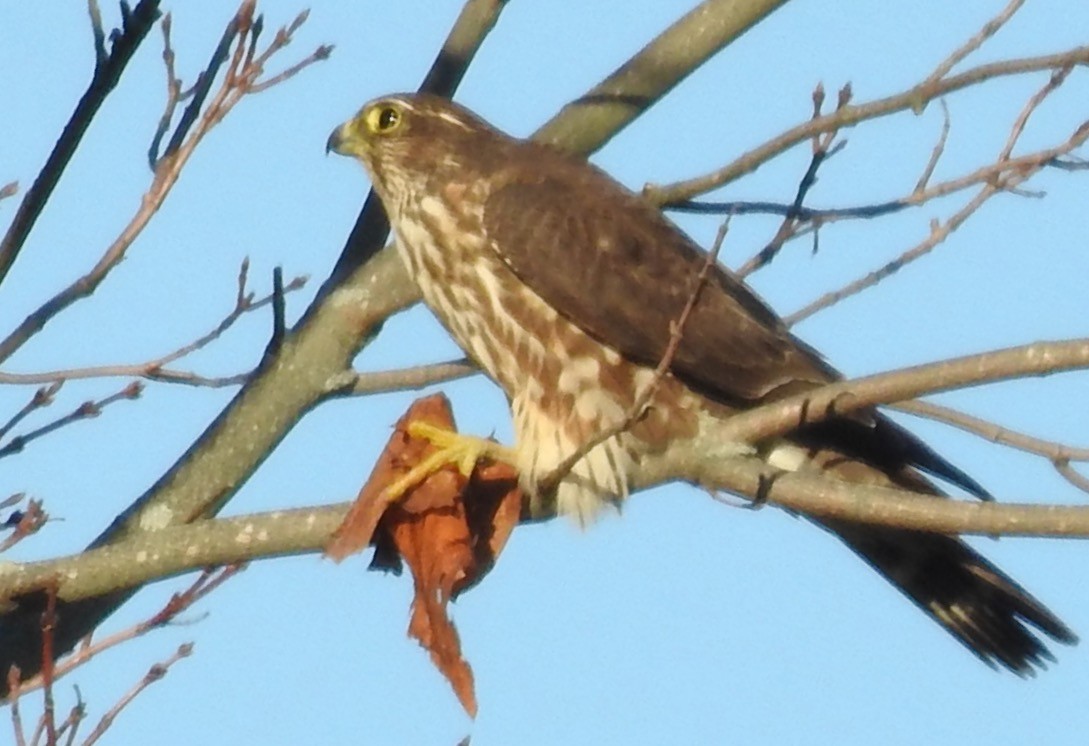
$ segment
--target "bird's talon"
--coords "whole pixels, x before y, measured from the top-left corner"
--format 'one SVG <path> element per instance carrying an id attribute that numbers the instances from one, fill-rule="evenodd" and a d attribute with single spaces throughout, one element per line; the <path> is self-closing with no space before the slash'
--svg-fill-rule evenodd
<path id="1" fill-rule="evenodd" d="M 484 457 L 513 463 L 513 455 L 510 450 L 493 441 L 461 434 L 449 429 L 421 421 L 411 421 L 404 430 L 410 437 L 427 440 L 434 446 L 435 450 L 401 477 L 388 486 L 385 491 L 387 499 L 391 502 L 398 500 L 407 492 L 447 465 L 454 465 L 463 477 L 470 478 L 478 461 Z"/>

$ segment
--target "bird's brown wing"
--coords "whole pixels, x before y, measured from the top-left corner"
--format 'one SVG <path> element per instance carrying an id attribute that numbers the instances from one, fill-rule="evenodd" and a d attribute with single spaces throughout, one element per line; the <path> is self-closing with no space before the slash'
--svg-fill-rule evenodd
<path id="1" fill-rule="evenodd" d="M 586 176 L 608 178 L 595 172 L 584 172 L 569 179 L 538 176 L 506 182 L 490 194 L 484 210 L 484 225 L 495 249 L 516 275 L 554 308 L 592 336 L 635 361 L 653 367 L 662 359 L 671 337 L 671 326 L 682 315 L 707 256 L 654 208 L 610 182 L 606 198 L 599 198 L 602 183 L 586 183 Z M 812 386 L 835 380 L 837 373 L 787 331 L 777 316 L 748 288 L 716 264 L 711 271 L 685 326 L 670 371 L 690 387 L 714 399 L 741 405 L 762 400 L 783 387 Z"/>
<path id="2" fill-rule="evenodd" d="M 660 362 L 671 339 L 672 329 L 690 298 L 708 256 L 653 206 L 619 186 L 601 171 L 545 153 L 545 169 L 498 180 L 484 207 L 483 220 L 493 248 L 514 273 L 557 311 L 598 340 L 636 362 L 653 367 Z M 742 409 L 777 397 L 800 392 L 838 379 L 842 376 L 805 343 L 793 336 L 774 312 L 742 282 L 715 263 L 683 328 L 670 372 L 699 394 Z M 872 409 L 809 426 L 796 434 L 809 447 L 830 446 L 896 474 L 911 465 L 953 482 L 981 498 L 989 495 L 981 485 L 910 433 Z"/>

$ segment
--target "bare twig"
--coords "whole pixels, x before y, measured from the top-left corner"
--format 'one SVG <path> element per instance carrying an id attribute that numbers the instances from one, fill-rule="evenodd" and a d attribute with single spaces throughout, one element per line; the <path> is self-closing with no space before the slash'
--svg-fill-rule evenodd
<path id="1" fill-rule="evenodd" d="M 57 743 L 53 689 L 55 673 L 54 637 L 56 622 L 57 587 L 55 583 L 49 583 L 45 589 L 46 597 L 46 603 L 41 622 L 42 638 L 42 669 L 40 675 L 42 685 L 44 705 L 42 716 L 48 743 L 53 744 Z"/>
<path id="2" fill-rule="evenodd" d="M 29 402 L 13 415 L 0 428 L 0 438 L 4 437 L 21 421 L 35 410 L 49 406 L 54 402 L 55 395 L 61 388 L 64 382 L 54 382 L 38 389 L 34 394 Z"/>
<path id="3" fill-rule="evenodd" d="M 13 664 L 6 673 L 6 678 L 12 722 L 16 746 L 26 746 L 26 740 L 19 703 L 21 692 L 21 680 L 19 667 Z"/>
<path id="4" fill-rule="evenodd" d="M 1066 142 L 1056 147 L 1037 152 L 1032 159 L 1019 159 L 1018 168 L 1010 168 L 1012 151 L 1023 132 L 1028 120 L 1042 102 L 1064 82 L 1070 71 L 1069 66 L 1054 71 L 1045 85 L 1028 100 L 1013 125 L 1010 133 L 996 160 L 993 174 L 974 198 L 967 203 L 944 223 L 932 220 L 930 235 L 921 242 L 878 269 L 835 290 L 824 294 L 809 304 L 785 318 L 787 324 L 792 325 L 852 295 L 874 286 L 906 265 L 928 254 L 972 216 L 992 197 L 1001 192 L 1013 192 L 1022 184 L 1042 169 L 1057 156 L 1069 153 L 1089 139 L 1089 121 L 1080 125 Z"/>
<path id="5" fill-rule="evenodd" d="M 228 26 L 220 46 L 228 48 L 234 39 L 235 50 L 222 85 L 198 119 L 199 108 L 204 101 L 204 89 L 198 87 L 163 156 L 157 160 L 152 185 L 141 201 L 140 207 L 122 232 L 109 247 L 91 270 L 34 311 L 0 343 L 0 362 L 4 361 L 55 316 L 74 302 L 91 294 L 122 259 L 135 239 L 140 234 L 171 191 L 185 165 L 201 141 L 248 92 L 263 70 L 260 64 L 242 65 L 243 54 L 247 41 L 244 29 L 249 29 L 254 2 L 246 0 Z M 215 71 L 223 62 L 218 48 L 203 78 L 210 90 Z M 290 37 L 288 33 L 266 49 L 267 55 L 282 48 Z"/>
<path id="6" fill-rule="evenodd" d="M 144 690 L 153 683 L 161 680 L 172 666 L 180 660 L 191 655 L 193 648 L 193 643 L 183 643 L 169 658 L 164 661 L 154 664 L 140 681 L 126 693 L 122 697 L 102 718 L 84 742 L 84 746 L 90 746 L 97 742 L 114 721 L 118 714 Z"/>
<path id="7" fill-rule="evenodd" d="M 96 63 L 91 82 L 68 121 L 41 171 L 25 195 L 7 232 L 0 243 L 0 285 L 5 278 L 92 120 L 109 93 L 114 89 L 126 67 L 158 16 L 159 0 L 141 0 L 125 17 L 122 30 L 111 35 L 111 52 L 104 58 L 105 50 L 100 17 L 95 3 L 89 3 L 96 51 Z M 0 360 L 7 356 L 0 353 Z"/>
<path id="8" fill-rule="evenodd" d="M 889 97 L 851 106 L 794 127 L 742 155 L 727 166 L 702 176 L 668 185 L 646 185 L 643 195 L 656 204 L 666 206 L 684 202 L 723 185 L 755 170 L 775 156 L 821 133 L 837 130 L 902 111 L 920 111 L 931 101 L 980 83 L 1006 77 L 1034 72 L 1060 70 L 1070 66 L 1089 65 L 1089 46 L 1082 46 L 1062 53 L 988 63 L 936 82 L 924 82 Z"/>
<path id="9" fill-rule="evenodd" d="M 304 59 L 292 65 L 285 70 L 265 80 L 253 84 L 250 88 L 250 93 L 258 93 L 268 89 L 296 75 L 307 67 L 317 62 L 327 59 L 332 52 L 334 47 L 330 45 L 322 45 Z"/>
<path id="10" fill-rule="evenodd" d="M 80 725 L 86 717 L 86 707 L 78 686 L 75 687 L 76 701 L 65 720 L 57 730 L 57 735 L 58 739 L 67 733 L 67 737 L 65 742 L 66 746 L 73 746 Z"/>
<path id="11" fill-rule="evenodd" d="M 832 306 L 844 299 L 876 285 L 883 280 L 899 271 L 903 266 L 926 255 L 946 239 L 969 218 L 989 199 L 999 192 L 1000 188 L 987 184 L 968 203 L 944 223 L 935 220 L 931 223 L 928 237 L 890 262 L 834 291 L 827 292 L 800 309 L 784 317 L 784 321 L 788 326 L 792 326 L 822 310 Z"/>
<path id="12" fill-rule="evenodd" d="M 11 528 L 11 534 L 0 541 L 0 553 L 5 552 L 24 539 L 40 530 L 49 520 L 49 515 L 43 510 L 43 501 L 35 499 L 29 499 L 25 508 L 14 511 L 5 523 L 4 528 Z"/>
<path id="13" fill-rule="evenodd" d="M 913 190 L 912 195 L 922 194 L 928 186 L 939 161 L 944 153 L 951 127 L 951 121 L 949 109 L 945 99 L 940 99 L 939 103 L 942 111 L 943 122 L 941 131 L 938 140 L 932 150 L 927 163 Z"/>
<path id="14" fill-rule="evenodd" d="M 162 141 L 168 130 L 178 103 L 192 96 L 195 90 L 195 86 L 183 93 L 182 88 L 182 82 L 177 76 L 175 70 L 175 55 L 171 41 L 172 15 L 168 12 L 163 16 L 160 26 L 163 36 L 163 50 L 162 54 L 166 75 L 166 100 L 163 113 L 155 130 L 148 151 L 148 162 L 153 171 L 158 160 Z"/>
<path id="15" fill-rule="evenodd" d="M 466 359 L 416 366 L 397 370 L 370 372 L 353 372 L 350 389 L 346 387 L 339 381 L 330 382 L 335 390 L 353 395 L 369 395 L 401 391 L 414 390 L 430 385 L 458 379 L 479 373 L 479 368 Z"/>
<path id="16" fill-rule="evenodd" d="M 1089 462 L 1089 448 L 1072 446 L 1031 436 L 951 408 L 924 401 L 912 401 L 895 404 L 890 408 L 943 423 L 976 435 L 990 442 L 1003 445 L 1052 460 L 1079 461 Z"/>
<path id="17" fill-rule="evenodd" d="M 1024 4 L 1024 0 L 1011 0 L 1003 10 L 993 18 L 986 22 L 979 32 L 955 50 L 944 60 L 940 63 L 925 81 L 929 83 L 936 83 L 946 76 L 954 67 L 978 49 L 1004 26 L 1020 8 Z"/>
<path id="18" fill-rule="evenodd" d="M 0 201 L 15 195 L 18 191 L 18 181 L 12 181 L 0 186 Z"/>
<path id="19" fill-rule="evenodd" d="M 1068 460 L 1055 460 L 1053 465 L 1059 474 L 1065 478 L 1068 482 L 1084 492 L 1089 493 L 1089 479 L 1074 469 Z"/>
<path id="20" fill-rule="evenodd" d="M 0 384 L 16 384 L 21 385 L 47 383 L 57 384 L 69 380 L 108 377 L 136 377 L 161 382 L 207 387 L 220 387 L 244 383 L 250 372 L 224 377 L 203 377 L 190 372 L 168 369 L 169 365 L 203 348 L 220 337 L 236 323 L 242 316 L 270 305 L 275 295 L 271 293 L 257 300 L 246 286 L 249 262 L 246 258 L 240 268 L 234 306 L 214 328 L 200 337 L 162 356 L 142 363 L 95 366 L 31 373 L 7 373 L 0 370 Z M 304 287 L 309 278 L 303 274 L 290 280 L 282 289 L 283 294 L 294 292 Z M 0 438 L 6 431 L 0 427 Z"/>
<path id="21" fill-rule="evenodd" d="M 745 277 L 770 263 L 778 254 L 786 242 L 797 233 L 804 201 L 808 193 L 817 180 L 817 171 L 824 162 L 841 150 L 845 144 L 844 140 L 833 146 L 833 142 L 839 133 L 838 128 L 830 131 L 813 135 L 812 140 L 812 152 L 810 162 L 798 185 L 795 198 L 771 241 L 753 257 L 742 265 L 737 271 L 738 276 Z M 812 119 L 820 118 L 824 99 L 824 87 L 819 85 L 812 94 L 813 110 Z M 849 84 L 840 89 L 837 105 L 837 110 L 841 109 L 849 103 L 852 93 Z"/>
<path id="22" fill-rule="evenodd" d="M 142 636 L 153 630 L 175 622 L 180 614 L 188 610 L 244 568 L 243 564 L 237 563 L 213 570 L 204 570 L 187 589 L 173 595 L 159 611 L 143 621 L 94 642 L 88 636 L 70 656 L 56 663 L 50 672 L 55 680 L 65 676 L 105 651 Z M 44 687 L 44 667 L 42 673 L 22 681 L 20 691 L 24 693 Z M 55 574 L 43 573 L 41 580 L 59 583 L 59 595 L 64 596 L 65 581 Z"/>
<path id="23" fill-rule="evenodd" d="M 105 44 L 105 34 L 100 9 L 97 0 L 88 0 L 88 10 L 91 22 L 95 54 L 95 65 L 97 69 L 107 63 L 108 59 L 108 55 Z"/>
<path id="24" fill-rule="evenodd" d="M 70 413 L 60 418 L 39 428 L 22 435 L 15 436 L 4 445 L 0 447 L 0 458 L 22 451 L 27 444 L 56 430 L 77 421 L 98 416 L 104 408 L 118 401 L 136 399 L 141 395 L 142 385 L 138 382 L 132 382 L 116 393 L 99 400 L 85 402 Z"/>

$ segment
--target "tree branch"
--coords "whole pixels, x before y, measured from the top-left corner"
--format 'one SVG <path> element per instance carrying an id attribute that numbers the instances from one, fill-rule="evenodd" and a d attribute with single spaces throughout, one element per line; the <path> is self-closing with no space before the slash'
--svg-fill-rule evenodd
<path id="1" fill-rule="evenodd" d="M 1089 65 L 1089 46 L 1081 46 L 1062 53 L 1003 61 L 981 65 L 963 73 L 939 80 L 927 80 L 911 88 L 888 97 L 857 105 L 849 105 L 835 112 L 796 126 L 744 154 L 726 166 L 702 176 L 664 186 L 649 184 L 643 190 L 644 196 L 655 204 L 666 206 L 687 201 L 748 174 L 781 153 L 822 133 L 838 130 L 869 120 L 904 111 L 922 111 L 928 103 L 951 93 L 986 81 L 1033 72 L 1062 70 L 1069 67 Z"/>
<path id="2" fill-rule="evenodd" d="M 159 15 L 159 0 L 142 0 L 125 16 L 122 29 L 111 37 L 111 51 L 106 57 L 100 20 L 95 2 L 90 5 L 96 52 L 96 65 L 90 84 L 74 110 L 41 171 L 24 197 L 13 220 L 0 244 L 0 285 L 5 278 L 84 135 L 105 99 L 116 86 L 122 74 Z"/>
<path id="3" fill-rule="evenodd" d="M 1040 376 L 1089 368 L 1089 338 L 1055 342 L 1042 342 L 948 360 L 826 385 L 812 391 L 782 399 L 733 416 L 723 430 L 715 430 L 719 437 L 732 442 L 757 442 L 833 416 L 842 416 L 872 405 L 905 401 L 920 396 L 975 385 L 1030 376 Z"/>
<path id="4" fill-rule="evenodd" d="M 253 17 L 253 2 L 244 2 L 239 11 L 229 24 L 221 46 L 227 47 L 231 38 L 235 39 L 235 53 L 221 87 L 190 133 L 185 117 L 197 118 L 195 106 L 204 99 L 196 95 L 164 156 L 156 162 L 152 184 L 141 200 L 140 206 L 121 233 L 106 250 L 92 269 L 55 295 L 26 317 L 0 344 L 0 363 L 6 360 L 55 316 L 73 303 L 92 294 L 124 257 L 129 248 L 147 225 L 171 191 L 182 170 L 202 140 L 250 90 L 264 70 L 258 63 L 243 66 L 241 52 L 245 47 L 252 24 L 246 19 Z M 212 74 L 219 64 L 219 55 L 213 55 L 213 60 L 205 74 L 210 87 Z M 279 51 L 285 42 L 271 44 L 268 52 Z M 174 144 L 180 133 L 186 136 Z"/>

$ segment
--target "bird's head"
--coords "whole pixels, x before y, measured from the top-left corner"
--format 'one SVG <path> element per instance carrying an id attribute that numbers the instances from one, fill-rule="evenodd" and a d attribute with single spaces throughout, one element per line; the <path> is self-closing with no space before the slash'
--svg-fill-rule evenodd
<path id="1" fill-rule="evenodd" d="M 372 100 L 363 106 L 355 116 L 335 129 L 327 141 L 327 150 L 356 158 L 366 167 L 376 188 L 383 197 L 398 197 L 401 188 L 426 179 L 442 179 L 445 173 L 463 179 L 472 175 L 465 173 L 470 163 L 474 169 L 487 167 L 498 147 L 509 139 L 464 108 L 446 99 L 425 94 L 395 94 Z"/>

